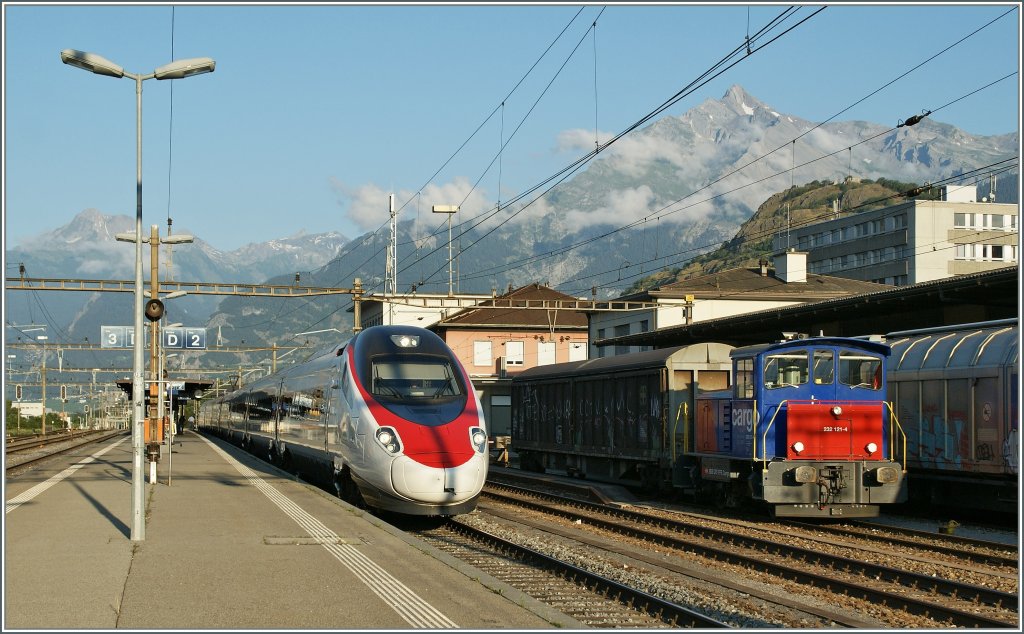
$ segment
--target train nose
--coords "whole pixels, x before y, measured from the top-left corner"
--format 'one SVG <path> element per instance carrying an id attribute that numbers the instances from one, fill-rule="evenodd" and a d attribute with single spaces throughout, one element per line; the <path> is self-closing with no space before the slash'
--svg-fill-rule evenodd
<path id="1" fill-rule="evenodd" d="M 395 491 L 400 495 L 430 503 L 449 503 L 462 501 L 479 494 L 486 476 L 486 456 L 475 456 L 468 461 L 457 467 L 440 468 L 427 466 L 404 456 L 395 460 L 392 464 L 392 480 Z"/>

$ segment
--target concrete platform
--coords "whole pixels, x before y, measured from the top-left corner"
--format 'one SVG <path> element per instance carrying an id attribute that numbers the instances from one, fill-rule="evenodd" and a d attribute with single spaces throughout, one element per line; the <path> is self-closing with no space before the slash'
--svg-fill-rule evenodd
<path id="1" fill-rule="evenodd" d="M 60 458 L 5 481 L 3 629 L 445 629 L 583 629 L 579 622 L 395 529 L 389 525 L 217 439 L 187 432 L 159 464 L 157 484 L 148 484 L 144 540 L 130 540 L 131 439 L 126 435 L 74 456 Z"/>

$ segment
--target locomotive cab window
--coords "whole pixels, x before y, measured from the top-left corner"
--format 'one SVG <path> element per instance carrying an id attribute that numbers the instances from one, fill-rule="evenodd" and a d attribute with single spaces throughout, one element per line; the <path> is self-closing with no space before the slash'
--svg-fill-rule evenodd
<path id="1" fill-rule="evenodd" d="M 834 381 L 834 369 L 835 365 L 834 358 L 834 354 L 832 350 L 815 350 L 813 354 L 813 369 L 814 383 L 820 385 L 831 385 Z"/>
<path id="2" fill-rule="evenodd" d="M 452 366 L 447 359 L 420 355 L 416 356 L 389 356 L 372 360 L 372 377 L 371 392 L 377 397 L 402 399 L 409 398 L 443 398 L 463 395 L 463 389 Z"/>
<path id="3" fill-rule="evenodd" d="M 753 376 L 754 358 L 741 358 L 734 361 L 734 394 L 736 399 L 749 399 L 754 397 L 754 380 Z"/>
<path id="4" fill-rule="evenodd" d="M 808 363 L 806 350 L 797 352 L 789 352 L 769 355 L 765 357 L 763 377 L 766 388 L 771 389 L 790 387 L 807 383 L 808 379 Z"/>
<path id="5" fill-rule="evenodd" d="M 840 382 L 851 387 L 877 390 L 881 389 L 882 373 L 882 361 L 879 357 L 868 356 L 861 353 L 849 351 L 841 351 L 839 357 L 839 374 Z"/>

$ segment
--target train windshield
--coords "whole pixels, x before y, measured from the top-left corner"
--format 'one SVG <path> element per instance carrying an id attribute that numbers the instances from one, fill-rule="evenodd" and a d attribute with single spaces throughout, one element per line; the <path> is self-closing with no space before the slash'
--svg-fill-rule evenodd
<path id="1" fill-rule="evenodd" d="M 371 360 L 371 393 L 378 397 L 400 399 L 414 398 L 437 399 L 462 395 L 462 387 L 449 360 L 443 357 L 435 357 L 423 355 L 410 355 L 400 356 L 388 355 Z"/>
<path id="2" fill-rule="evenodd" d="M 866 388 L 876 390 L 881 389 L 882 379 L 882 362 L 880 358 L 866 355 L 862 353 L 850 351 L 841 351 L 839 357 L 839 378 L 841 383 L 856 388 Z"/>
<path id="3" fill-rule="evenodd" d="M 774 389 L 805 384 L 808 380 L 808 362 L 806 350 L 773 354 L 765 356 L 763 377 L 765 388 Z"/>

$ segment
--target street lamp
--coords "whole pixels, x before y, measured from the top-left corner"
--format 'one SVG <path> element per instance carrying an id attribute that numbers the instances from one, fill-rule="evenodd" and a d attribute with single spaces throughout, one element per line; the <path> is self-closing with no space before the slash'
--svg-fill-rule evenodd
<path id="1" fill-rule="evenodd" d="M 449 277 L 449 286 L 448 295 L 450 298 L 453 294 L 453 276 L 452 263 L 453 259 L 452 250 L 452 215 L 459 211 L 459 206 L 453 205 L 432 205 L 432 213 L 442 213 L 448 215 L 448 237 L 449 257 L 448 261 Z"/>
<path id="2" fill-rule="evenodd" d="M 158 68 L 151 74 L 135 74 L 127 72 L 120 66 L 96 54 L 66 48 L 59 54 L 63 63 L 97 74 L 117 78 L 127 77 L 136 81 L 136 221 L 135 240 L 136 252 L 135 273 L 133 387 L 132 399 L 134 407 L 133 428 L 133 455 L 131 540 L 138 541 L 145 540 L 144 504 L 144 465 L 145 451 L 143 435 L 144 413 L 144 349 L 142 335 L 143 326 L 142 205 L 142 81 L 153 78 L 160 80 L 185 78 L 190 76 L 215 71 L 215 61 L 210 58 L 196 58 L 174 61 Z"/>

